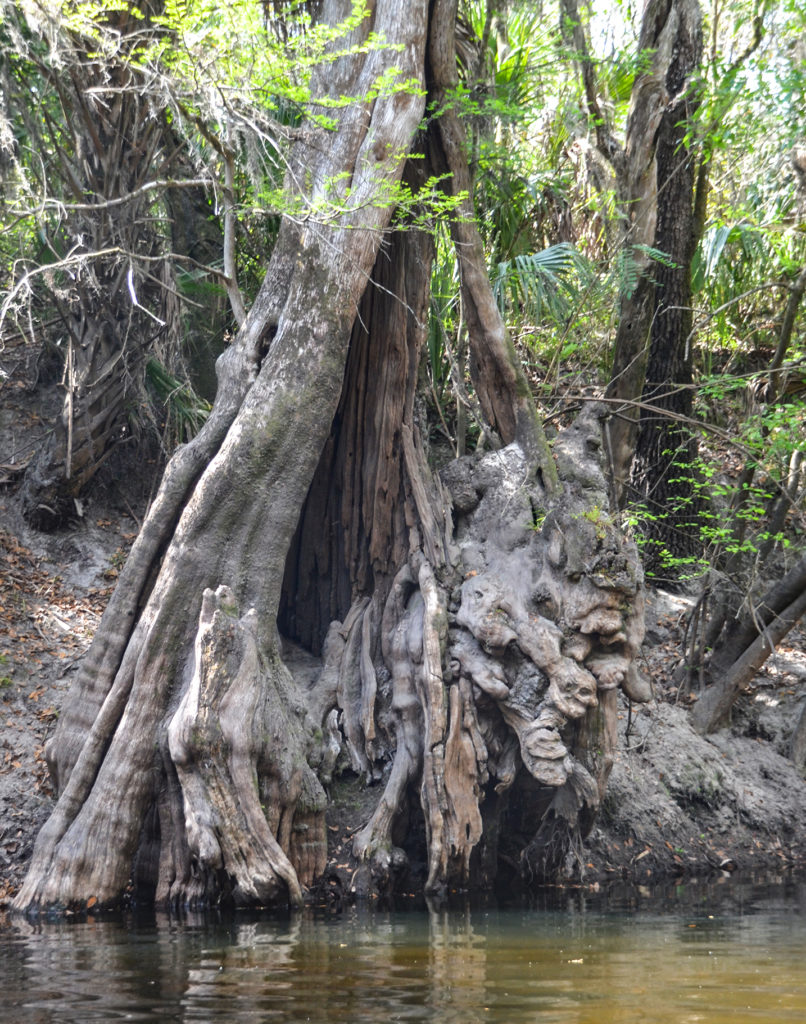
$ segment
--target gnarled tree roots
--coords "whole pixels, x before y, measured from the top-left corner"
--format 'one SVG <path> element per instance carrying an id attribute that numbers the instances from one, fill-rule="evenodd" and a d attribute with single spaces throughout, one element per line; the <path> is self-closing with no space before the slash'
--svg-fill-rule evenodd
<path id="1" fill-rule="evenodd" d="M 636 657 L 643 635 L 643 581 L 636 552 L 609 520 L 599 460 L 598 410 L 592 409 L 559 437 L 554 450 L 566 486 L 561 500 L 549 503 L 518 445 L 475 459 L 457 460 L 441 475 L 452 496 L 456 520 L 449 545 L 451 565 L 432 566 L 418 548 L 398 572 L 385 603 L 381 626 L 381 672 L 388 673 L 392 734 L 386 742 L 391 760 L 374 814 L 352 840 L 353 857 L 370 863 L 371 887 L 392 886 L 406 859 L 393 838 L 409 815 L 410 794 L 417 790 L 425 828 L 426 891 L 493 883 L 501 847 L 520 854 L 520 870 L 526 879 L 546 880 L 568 869 L 568 854 L 592 825 L 613 759 L 616 731 L 616 691 L 620 686 L 633 701 L 650 699 L 649 684 L 637 672 Z M 354 767 L 372 778 L 385 753 L 375 720 L 390 721 L 378 707 L 377 672 L 352 672 L 356 687 L 349 700 L 339 700 L 340 722 Z M 351 623 L 348 635 L 363 638 L 361 655 L 345 650 L 345 662 L 370 663 L 372 630 Z M 366 622 L 375 609 L 372 603 L 353 609 Z M 511 834 L 532 827 L 519 841 Z"/>
<path id="2" fill-rule="evenodd" d="M 331 623 L 319 660 L 259 624 L 254 610 L 241 614 L 228 587 L 205 590 L 190 673 L 178 702 L 163 715 L 154 767 L 162 771 L 138 840 L 131 885 L 164 903 L 200 905 L 225 899 L 255 906 L 299 901 L 317 879 L 362 893 L 420 885 L 430 894 L 452 887 L 493 886 L 502 864 L 528 881 L 546 880 L 568 871 L 599 806 L 615 752 L 618 688 L 637 701 L 650 699 L 649 684 L 637 673 L 636 658 L 643 633 L 643 581 L 636 551 L 609 518 L 599 458 L 600 428 L 597 409 L 591 408 L 557 438 L 553 452 L 564 487 L 560 497 L 546 495 L 537 469 L 516 442 L 499 451 L 451 462 L 434 482 L 423 467 L 412 487 L 409 555 L 393 577 L 355 600 L 345 620 Z M 344 778 L 362 779 L 364 815 L 347 830 L 337 802 Z M 120 878 L 106 878 L 100 869 L 83 873 L 78 903 L 111 900 Z M 22 890 L 19 905 L 29 908 L 58 903 L 59 883 L 39 880 L 35 891 Z M 328 864 L 325 818 L 332 809 L 334 839 Z M 70 845 L 61 842 L 59 857 L 68 858 Z M 452 503 L 453 516 L 435 514 Z"/>

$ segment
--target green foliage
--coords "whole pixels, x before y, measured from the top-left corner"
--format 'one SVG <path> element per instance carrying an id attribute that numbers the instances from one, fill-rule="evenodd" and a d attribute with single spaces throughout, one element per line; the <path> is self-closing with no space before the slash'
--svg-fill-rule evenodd
<path id="1" fill-rule="evenodd" d="M 676 266 L 668 254 L 647 245 L 637 244 L 622 247 L 617 254 L 615 261 L 615 274 L 619 294 L 626 298 L 631 298 L 636 288 L 641 274 L 647 272 L 645 268 L 647 260 L 656 262 L 671 267 Z"/>
<path id="2" fill-rule="evenodd" d="M 13 684 L 13 679 L 8 675 L 2 675 L 0 678 L 0 689 L 10 688 Z M 5 651 L 0 654 L 0 668 L 5 667 L 9 662 L 9 656 Z"/>
<path id="3" fill-rule="evenodd" d="M 208 416 L 211 408 L 210 404 L 198 396 L 189 384 L 174 377 L 158 360 L 151 358 L 146 362 L 146 378 L 149 388 L 166 418 L 165 430 L 168 436 L 174 438 L 174 444 L 189 440 L 198 432 Z"/>
<path id="4" fill-rule="evenodd" d="M 605 540 L 609 529 L 612 523 L 609 513 L 595 504 L 578 515 L 587 521 L 594 527 L 596 539 L 600 542 Z"/>
<path id="5" fill-rule="evenodd" d="M 762 406 L 740 423 L 734 439 L 723 438 L 715 447 L 704 443 L 693 461 L 677 456 L 668 483 L 679 492 L 660 508 L 646 501 L 630 505 L 625 520 L 632 529 L 639 547 L 646 553 L 651 549 L 658 572 L 652 574 L 684 580 L 697 578 L 713 566 L 752 561 L 774 544 L 786 549 L 794 541 L 783 529 L 771 529 L 773 514 L 785 488 L 792 456 L 806 447 L 806 405 L 801 399 Z M 748 378 L 716 375 L 704 382 L 700 391 L 714 401 L 726 402 L 748 391 Z M 696 538 L 698 553 L 683 558 L 675 554 L 657 537 L 663 534 L 663 524 Z M 740 469 L 751 466 L 756 470 L 751 481 L 743 480 Z"/>
<path id="6" fill-rule="evenodd" d="M 345 43 L 348 36 L 368 17 L 369 9 L 364 0 L 353 0 L 349 14 L 336 26 L 313 22 L 308 3 L 286 3 L 282 19 L 282 31 L 279 35 L 260 4 L 242 0 L 222 5 L 218 0 L 163 0 L 159 5 L 144 4 L 142 10 L 131 13 L 147 22 L 152 29 L 126 48 L 125 58 L 144 72 L 157 69 L 169 77 L 174 94 L 186 100 L 197 113 L 261 109 L 264 114 L 276 114 L 287 103 L 305 110 L 325 126 L 333 123 L 325 115 L 310 110 L 312 74 L 325 65 L 332 65 L 346 55 L 387 46 L 376 34 L 370 34 L 359 47 Z M 115 30 L 118 5 L 110 0 L 64 3 L 61 9 L 64 28 L 93 41 L 99 54 L 107 58 L 119 58 L 121 37 Z M 352 101 L 345 96 L 317 96 L 317 106 L 339 107 Z M 374 94 L 399 87 L 395 72 L 377 81 Z"/>
<path id="7" fill-rule="evenodd" d="M 780 281 L 791 275 L 805 255 L 802 239 L 775 226 L 762 226 L 748 222 L 713 224 L 705 233 L 692 261 L 692 286 L 694 294 L 706 304 L 707 318 L 702 325 L 702 340 L 720 348 L 732 350 L 746 343 L 775 345 L 778 311 L 784 305 Z"/>
<path id="8" fill-rule="evenodd" d="M 517 310 L 520 319 L 537 325 L 547 318 L 556 325 L 564 323 L 592 274 L 591 262 L 568 243 L 559 243 L 541 251 L 517 256 L 512 259 L 499 263 L 491 280 L 494 293 L 503 317 Z"/>
<path id="9" fill-rule="evenodd" d="M 281 215 L 323 223 L 340 220 L 356 206 L 396 207 L 396 227 L 431 228 L 467 198 L 447 195 L 442 180 L 432 179 L 414 195 L 405 183 L 390 184 L 379 178 L 374 194 L 354 191 L 348 174 L 290 189 L 286 181 L 288 147 L 303 118 L 327 132 L 334 127 L 340 109 L 356 103 L 356 97 L 339 94 L 334 67 L 345 58 L 391 48 L 374 32 L 355 43 L 370 8 L 361 0 L 353 0 L 339 25 L 313 23 L 310 3 L 290 2 L 271 8 L 250 0 L 221 5 L 217 0 L 143 0 L 139 7 L 103 0 L 46 4 L 0 0 L 0 68 L 16 82 L 10 105 L 0 104 L 0 144 L 16 150 L 13 171 L 2 179 L 3 212 L 15 233 L 0 232 L 0 249 L 9 291 L 0 304 L 26 326 L 51 317 L 36 291 L 41 282 L 62 301 L 70 300 L 77 267 L 58 261 L 76 256 L 93 274 L 103 244 L 90 244 L 86 223 L 103 224 L 102 205 L 111 198 L 125 204 L 126 196 L 109 195 L 92 175 L 92 136 L 82 140 L 88 112 L 64 105 L 71 80 L 87 83 L 107 110 L 128 90 L 136 91 L 144 121 L 165 127 L 157 145 L 141 163 L 149 195 L 144 216 L 152 248 L 126 253 L 128 260 L 146 259 L 140 276 L 158 284 L 154 268 L 157 248 L 165 254 L 175 248 L 170 221 L 178 219 L 160 178 L 197 178 L 191 217 L 218 222 L 211 231 L 193 228 L 169 288 L 182 305 L 169 331 L 157 337 L 145 373 L 147 390 L 167 409 L 170 434 L 180 440 L 197 431 L 207 408 L 181 379 L 187 354 L 203 347 L 211 325 L 222 335 L 223 251 L 210 255 L 211 238 L 221 247 L 226 217 L 235 238 L 235 277 L 248 307 L 263 278 Z M 381 73 L 359 102 L 421 89 L 392 66 Z M 192 247 L 201 240 L 202 257 Z"/>
<path id="10" fill-rule="evenodd" d="M 51 65 L 93 57 L 138 71 L 149 116 L 164 116 L 178 154 L 175 173 L 209 181 L 209 220 L 220 221 L 228 160 L 235 167 L 231 209 L 235 220 L 237 276 L 248 303 L 259 287 L 282 214 L 327 223 L 338 219 L 359 200 L 345 175 L 291 198 L 284 184 L 288 145 L 306 119 L 328 133 L 342 109 L 357 99 L 332 91 L 311 101 L 317 78 L 327 86 L 344 56 L 387 46 L 375 35 L 355 47 L 351 41 L 369 6 L 361 0 L 346 5 L 348 16 L 336 27 L 313 24 L 308 3 L 261 4 L 252 0 L 167 0 L 126 9 L 150 28 L 127 42 L 119 28 L 122 6 L 109 0 L 44 4 L 0 0 L 0 62 L 19 99 L 0 111 L 0 148 L 12 136 L 13 170 L 3 165 L 0 259 L 8 288 L 29 268 L 45 269 L 53 290 L 69 291 L 73 267 L 57 265 L 72 249 L 66 211 L 78 197 L 58 173 L 60 152 L 73 159 L 69 122 L 44 74 Z M 694 258 L 696 409 L 703 421 L 720 417 L 765 481 L 741 503 L 745 535 L 723 521 L 735 487 L 707 446 L 694 470 L 693 492 L 707 509 L 692 523 L 701 545 L 694 573 L 708 560 L 763 541 L 768 496 L 785 476 L 792 450 L 805 442 L 801 403 L 793 395 L 765 410 L 753 399 L 776 339 L 788 287 L 806 255 L 789 152 L 802 139 L 806 13 L 800 0 L 734 0 L 719 6 L 718 25 L 709 25 L 715 6 L 704 3 L 706 39 L 716 33 L 698 85 L 699 108 L 687 140 L 697 161 L 705 161 L 712 183 L 705 230 Z M 640 276 L 669 257 L 655 248 L 622 246 L 613 175 L 591 171 L 596 140 L 575 57 L 560 37 L 558 0 L 536 4 L 514 0 L 490 23 L 487 0 L 468 0 L 461 5 L 460 85 L 450 99 L 467 127 L 475 206 L 499 309 L 539 384 L 546 386 L 562 363 L 590 383 L 602 384 L 620 298 L 633 294 Z M 427 346 L 429 377 L 439 417 L 450 431 L 456 405 L 451 372 L 471 391 L 463 361 L 464 333 L 456 264 L 444 225 L 465 197 L 447 197 L 443 181 L 436 177 L 414 195 L 404 184 L 380 188 L 369 203 L 397 207 L 394 224 L 436 232 Z M 638 6 L 630 0 L 596 0 L 581 7 L 586 20 L 602 114 L 617 141 L 623 144 L 630 96 L 651 55 L 637 52 Z M 182 381 L 178 365 L 160 353 L 146 370 L 151 393 L 166 406 L 177 439 L 198 430 L 207 410 Z M 223 304 L 222 260 L 205 255 L 206 268 L 184 266 L 176 278 L 186 328 Z M 360 101 L 417 87 L 391 68 Z M 163 231 L 167 250 L 170 212 L 157 191 L 147 215 Z M 792 365 L 806 353 L 801 318 L 787 360 Z M 748 55 L 756 12 L 763 13 L 765 32 L 759 46 Z M 28 296 L 37 299 L 45 274 L 31 280 Z M 64 40 L 71 34 L 81 43 L 72 55 Z M 666 511 L 687 522 L 685 507 Z M 647 509 L 632 512 L 647 523 Z"/>
<path id="11" fill-rule="evenodd" d="M 490 251 L 491 266 L 557 243 L 556 217 L 569 203 L 568 191 L 571 181 L 564 148 L 572 140 L 566 125 L 566 110 L 555 110 L 555 96 L 556 41 L 546 29 L 546 12 L 531 4 L 513 4 L 504 26 L 489 31 L 486 51 L 480 53 L 481 70 L 478 78 L 466 81 L 463 111 L 470 131 L 471 162 L 476 184 L 474 199 L 481 231 Z M 476 45 L 481 48 L 487 16 L 487 4 L 478 0 L 465 6 Z"/>
<path id="12" fill-rule="evenodd" d="M 630 40 L 624 45 L 619 45 L 598 64 L 599 78 L 599 87 L 604 95 L 609 99 L 620 116 L 624 117 L 631 98 L 636 79 L 648 69 L 653 55 L 649 52 L 639 52 L 634 40 Z"/>
<path id="13" fill-rule="evenodd" d="M 446 336 L 455 338 L 458 330 L 459 304 L 459 289 L 458 272 L 450 241 L 443 232 L 438 232 L 437 256 L 432 266 L 431 287 L 431 298 L 427 344 L 430 376 L 438 401 L 442 399 L 443 391 L 450 378 L 450 360 L 445 344 Z"/>

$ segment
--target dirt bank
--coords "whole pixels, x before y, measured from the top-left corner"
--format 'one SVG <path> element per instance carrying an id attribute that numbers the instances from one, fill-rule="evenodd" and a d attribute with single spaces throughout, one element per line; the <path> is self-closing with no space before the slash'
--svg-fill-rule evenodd
<path id="1" fill-rule="evenodd" d="M 18 888 L 36 833 L 52 807 L 52 791 L 43 754 L 44 741 L 53 729 L 72 676 L 95 631 L 136 528 L 135 522 L 127 516 L 102 517 L 79 524 L 68 534 L 51 537 L 31 537 L 15 515 L 9 496 L 0 496 L 0 902 L 5 900 Z"/>
<path id="2" fill-rule="evenodd" d="M 806 693 L 806 658 L 799 632 L 769 665 L 737 708 L 731 727 L 706 740 L 696 735 L 688 725 L 688 700 L 680 704 L 671 678 L 677 659 L 686 603 L 662 593 L 652 601 L 645 655 L 655 681 L 657 700 L 644 708 L 621 708 L 621 748 L 613 771 L 601 818 L 582 854 L 584 882 L 592 885 L 626 877 L 642 884 L 671 876 L 802 867 L 806 856 L 806 782 L 785 755 L 790 731 Z M 13 493 L 0 498 L 0 904 L 8 901 L 21 882 L 36 834 L 52 804 L 52 793 L 42 752 L 78 663 L 94 632 L 138 523 L 118 508 L 94 508 L 67 533 L 48 537 L 27 530 L 16 511 Z"/>
<path id="3" fill-rule="evenodd" d="M 645 652 L 655 687 L 657 702 L 636 709 L 622 708 L 620 752 L 611 777 L 600 821 L 589 839 L 586 858 L 589 874 L 599 879 L 623 875 L 639 882 L 662 876 L 702 874 L 715 871 L 778 870 L 806 865 L 806 782 L 787 755 L 791 733 L 806 695 L 806 660 L 802 630 L 794 631 L 736 705 L 730 726 L 705 739 L 691 730 L 687 712 L 697 695 L 681 698 L 671 677 L 679 661 L 686 602 L 663 592 L 654 594 L 649 609 Z"/>
<path id="4" fill-rule="evenodd" d="M 621 706 L 621 749 L 613 771 L 601 818 L 580 858 L 586 884 L 627 877 L 641 884 L 669 876 L 803 867 L 806 856 L 806 783 L 787 755 L 789 738 L 806 693 L 806 657 L 803 633 L 795 630 L 737 705 L 731 726 L 705 741 L 688 724 L 689 697 L 680 697 L 673 682 L 687 606 L 684 599 L 661 593 L 651 599 L 644 656 L 655 687 L 656 701 L 639 709 Z M 35 367 L 24 362 L 0 382 L 0 799 L 0 906 L 7 902 L 21 883 L 37 832 L 52 806 L 52 793 L 42 753 L 79 661 L 95 631 L 120 568 L 141 521 L 151 483 L 140 478 L 135 486 L 113 462 L 68 531 L 48 536 L 29 529 L 20 516 L 16 498 L 20 469 L 43 427 L 38 413 L 43 409 L 41 388 L 34 399 Z M 352 799 L 359 814 L 362 800 Z"/>

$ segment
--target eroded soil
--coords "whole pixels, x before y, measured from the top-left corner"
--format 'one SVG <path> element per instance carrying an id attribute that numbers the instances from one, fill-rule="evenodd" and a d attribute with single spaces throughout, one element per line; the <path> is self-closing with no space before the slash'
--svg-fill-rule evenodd
<path id="1" fill-rule="evenodd" d="M 622 708 L 620 746 L 599 823 L 589 840 L 585 856 L 590 872 L 601 878 L 625 876 L 642 883 L 655 877 L 741 871 L 775 872 L 804 866 L 806 859 L 806 782 L 788 755 L 790 736 L 806 695 L 806 656 L 802 629 L 793 631 L 735 706 L 730 725 L 705 739 L 689 727 L 688 712 L 698 693 L 680 693 L 673 677 L 680 661 L 687 601 L 658 591 L 649 603 L 645 652 L 657 700 L 640 708 Z"/>
<path id="2" fill-rule="evenodd" d="M 638 709 L 624 702 L 620 710 L 621 744 L 600 820 L 579 858 L 583 884 L 597 886 L 625 877 L 642 884 L 676 875 L 779 870 L 803 866 L 806 859 L 806 782 L 788 756 L 789 738 L 806 694 L 806 656 L 802 632 L 793 632 L 736 707 L 731 725 L 706 740 L 690 730 L 687 711 L 697 696 L 679 692 L 673 674 L 680 660 L 687 605 L 686 600 L 659 592 L 651 597 L 644 654 L 655 691 L 655 701 Z M 0 906 L 6 904 L 21 883 L 37 832 L 52 807 L 52 792 L 42 752 L 80 659 L 87 648 L 142 519 L 152 478 L 133 491 L 125 470 L 112 464 L 90 499 L 77 507 L 75 523 L 61 533 L 46 535 L 29 530 L 18 512 L 16 497 L 22 467 L 43 429 L 41 387 L 34 398 L 34 370 L 22 361 L 0 384 Z M 350 799 L 331 819 L 331 864 L 337 869 L 350 837 L 362 824 L 377 798 L 350 791 Z M 51 406 L 58 405 L 58 386 L 51 388 Z M 343 878 L 348 898 L 351 879 Z"/>

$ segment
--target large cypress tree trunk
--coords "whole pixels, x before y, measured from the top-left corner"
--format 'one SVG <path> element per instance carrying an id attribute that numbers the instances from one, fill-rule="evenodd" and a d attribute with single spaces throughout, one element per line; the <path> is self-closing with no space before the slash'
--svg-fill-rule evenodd
<path id="1" fill-rule="evenodd" d="M 493 879 L 500 834 L 507 822 L 516 822 L 525 874 L 545 874 L 562 865 L 594 818 L 614 752 L 617 687 L 646 699 L 634 662 L 643 629 L 643 583 L 635 552 L 607 519 L 596 409 L 560 437 L 551 456 L 489 289 L 474 223 L 458 217 L 454 228 L 467 296 L 473 303 L 471 344 L 482 407 L 507 447 L 430 472 L 425 456 L 415 391 L 427 312 L 431 240 L 417 231 L 384 233 L 393 210 L 372 200 L 401 173 L 423 113 L 423 95 L 404 88 L 340 110 L 338 132 L 310 128 L 293 153 L 290 180 L 309 182 L 313 201 L 351 179 L 344 210 L 331 225 L 284 221 L 263 288 L 231 348 L 219 360 L 219 393 L 207 425 L 172 461 L 48 749 L 60 799 L 36 846 L 30 872 L 15 902 L 19 909 L 118 902 L 130 888 L 165 903 L 297 903 L 326 865 L 326 789 L 341 751 L 355 772 L 380 781 L 375 812 L 353 841 L 351 856 L 378 887 L 391 885 L 403 855 L 394 845 L 401 820 L 413 806 L 422 824 L 426 890 Z M 453 76 L 454 2 L 400 4 L 379 0 L 368 25 L 401 48 L 350 55 L 327 78 L 335 91 L 359 98 L 393 62 L 404 79 L 433 82 L 437 102 Z M 420 139 L 406 173 L 413 188 L 439 159 L 453 171 L 457 191 L 468 173 L 455 113 L 433 121 L 434 139 Z M 325 16 L 338 20 L 339 4 L 325 4 Z"/>

